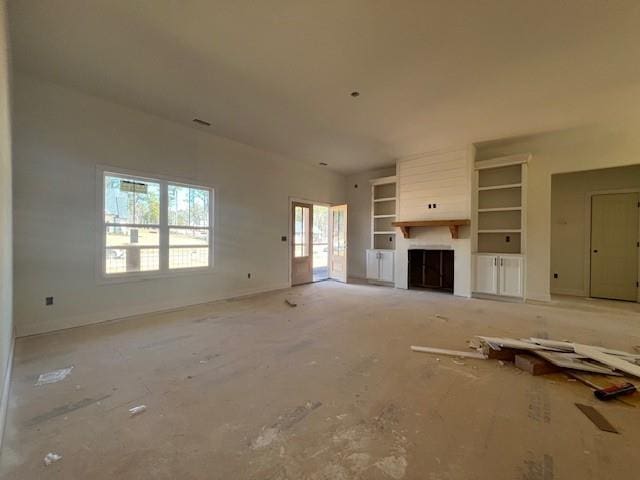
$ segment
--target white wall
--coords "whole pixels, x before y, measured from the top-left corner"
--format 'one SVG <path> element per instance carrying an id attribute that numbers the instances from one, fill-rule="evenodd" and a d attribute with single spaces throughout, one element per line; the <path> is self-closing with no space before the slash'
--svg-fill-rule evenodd
<path id="1" fill-rule="evenodd" d="M 587 296 L 586 282 L 588 274 L 585 263 L 588 247 L 587 239 L 589 234 L 587 215 L 588 194 L 597 191 L 635 188 L 640 190 L 640 165 L 630 166 L 556 175 L 552 176 L 551 204 L 551 293 Z M 558 273 L 558 279 L 553 278 L 554 273 Z"/>
<path id="2" fill-rule="evenodd" d="M 320 168 L 293 162 L 239 143 L 218 137 L 24 75 L 16 75 L 14 96 L 15 156 L 14 196 L 15 214 L 15 314 L 17 335 L 34 334 L 136 314 L 288 286 L 288 244 L 279 237 L 288 234 L 289 196 L 331 203 L 344 203 L 346 199 L 345 177 Z M 99 164 L 192 180 L 215 187 L 215 267 L 212 273 L 107 285 L 97 283 L 95 270 L 97 250 L 96 168 Z M 55 296 L 55 305 L 47 307 L 44 303 L 45 296 Z"/>
<path id="3" fill-rule="evenodd" d="M 533 156 L 528 165 L 527 207 L 527 250 L 526 299 L 545 301 L 550 300 L 551 216 L 551 178 L 553 174 L 637 164 L 640 160 L 640 138 L 638 134 L 638 126 L 634 121 L 623 124 L 610 123 L 607 127 L 601 126 L 593 126 L 553 132 L 481 145 L 477 145 L 477 160 L 512 154 L 529 152 Z"/>
<path id="4" fill-rule="evenodd" d="M 8 384 L 11 347 L 13 343 L 12 296 L 12 172 L 11 145 L 10 101 L 9 88 L 9 55 L 6 12 L 6 5 L 4 0 L 0 0 L 0 444 L 2 437 L 6 405 L 6 397 L 8 393 L 4 387 Z"/>
<path id="5" fill-rule="evenodd" d="M 426 154 L 398 161 L 397 167 L 398 183 L 398 221 L 450 219 L 469 219 L 471 210 L 471 158 L 469 149 L 464 148 L 449 151 Z M 401 233 L 397 235 L 395 271 L 396 287 L 408 289 L 407 269 L 408 263 L 408 250 L 414 248 L 441 249 L 454 249 L 454 295 L 471 296 L 471 244 L 469 227 L 459 227 L 459 239 L 452 239 L 448 227 L 431 227 L 429 228 L 411 228 L 410 239 L 405 239 Z M 428 204 L 437 204 L 435 209 L 429 209 Z"/>
<path id="6" fill-rule="evenodd" d="M 348 271 L 349 277 L 360 278 L 366 278 L 366 249 L 371 248 L 371 186 L 369 182 L 371 179 L 395 175 L 396 171 L 395 166 L 391 168 L 371 170 L 352 175 L 347 178 L 348 225 Z"/>

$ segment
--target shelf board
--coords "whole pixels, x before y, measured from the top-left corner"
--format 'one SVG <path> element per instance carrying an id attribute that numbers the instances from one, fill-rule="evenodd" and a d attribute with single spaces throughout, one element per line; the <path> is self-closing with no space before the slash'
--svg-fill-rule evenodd
<path id="1" fill-rule="evenodd" d="M 374 231 L 373 234 L 376 235 L 382 234 L 387 235 L 394 234 L 397 232 L 393 231 Z"/>
<path id="2" fill-rule="evenodd" d="M 487 212 L 493 212 L 514 211 L 521 211 L 522 207 L 518 206 L 520 207 L 507 207 L 487 208 L 481 208 L 477 209 L 478 213 Z"/>
<path id="3" fill-rule="evenodd" d="M 491 186 L 483 187 L 478 187 L 478 191 L 496 190 L 503 189 L 520 188 L 522 187 L 522 183 L 516 183 L 514 184 L 508 184 Z"/>
<path id="4" fill-rule="evenodd" d="M 522 229 L 486 229 L 482 230 L 478 230 L 479 235 L 480 234 L 485 233 L 521 233 Z"/>
<path id="5" fill-rule="evenodd" d="M 387 198 L 381 198 L 375 199 L 372 201 L 376 202 L 396 201 L 396 197 L 385 197 Z"/>
<path id="6" fill-rule="evenodd" d="M 373 218 L 391 218 L 396 217 L 396 214 L 385 214 L 381 215 L 374 215 Z"/>

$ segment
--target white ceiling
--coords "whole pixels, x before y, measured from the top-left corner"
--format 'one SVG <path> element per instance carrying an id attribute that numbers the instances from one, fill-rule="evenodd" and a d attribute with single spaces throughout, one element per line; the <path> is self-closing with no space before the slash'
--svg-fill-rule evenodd
<path id="1" fill-rule="evenodd" d="M 18 69 L 189 125 L 195 116 L 212 122 L 211 132 L 309 163 L 327 162 L 332 169 L 345 173 L 386 165 L 397 157 L 470 142 L 590 123 L 622 109 L 640 111 L 640 15 L 638 0 L 279 0 L 15 0 L 9 3 L 14 62 Z M 353 89 L 362 92 L 356 100 L 348 95 Z"/>

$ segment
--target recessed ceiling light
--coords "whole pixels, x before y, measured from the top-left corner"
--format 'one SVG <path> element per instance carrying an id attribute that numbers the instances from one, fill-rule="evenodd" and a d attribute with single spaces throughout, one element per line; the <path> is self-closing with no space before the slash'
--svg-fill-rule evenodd
<path id="1" fill-rule="evenodd" d="M 324 162 L 319 162 L 319 165 L 322 166 L 327 166 L 328 164 Z"/>
<path id="2" fill-rule="evenodd" d="M 360 92 L 356 91 L 354 91 L 350 93 L 350 96 L 354 98 L 356 98 L 360 96 Z"/>
<path id="3" fill-rule="evenodd" d="M 211 123 L 208 122 L 198 118 L 194 118 L 193 121 L 193 122 L 198 124 L 200 125 L 207 126 L 207 127 L 211 126 Z"/>

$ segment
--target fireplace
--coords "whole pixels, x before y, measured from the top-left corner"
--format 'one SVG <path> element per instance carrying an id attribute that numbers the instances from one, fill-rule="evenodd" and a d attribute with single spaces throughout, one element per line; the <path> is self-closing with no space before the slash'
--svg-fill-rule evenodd
<path id="1" fill-rule="evenodd" d="M 411 289 L 434 289 L 453 293 L 454 283 L 454 250 L 409 249 L 408 254 L 408 287 Z"/>

